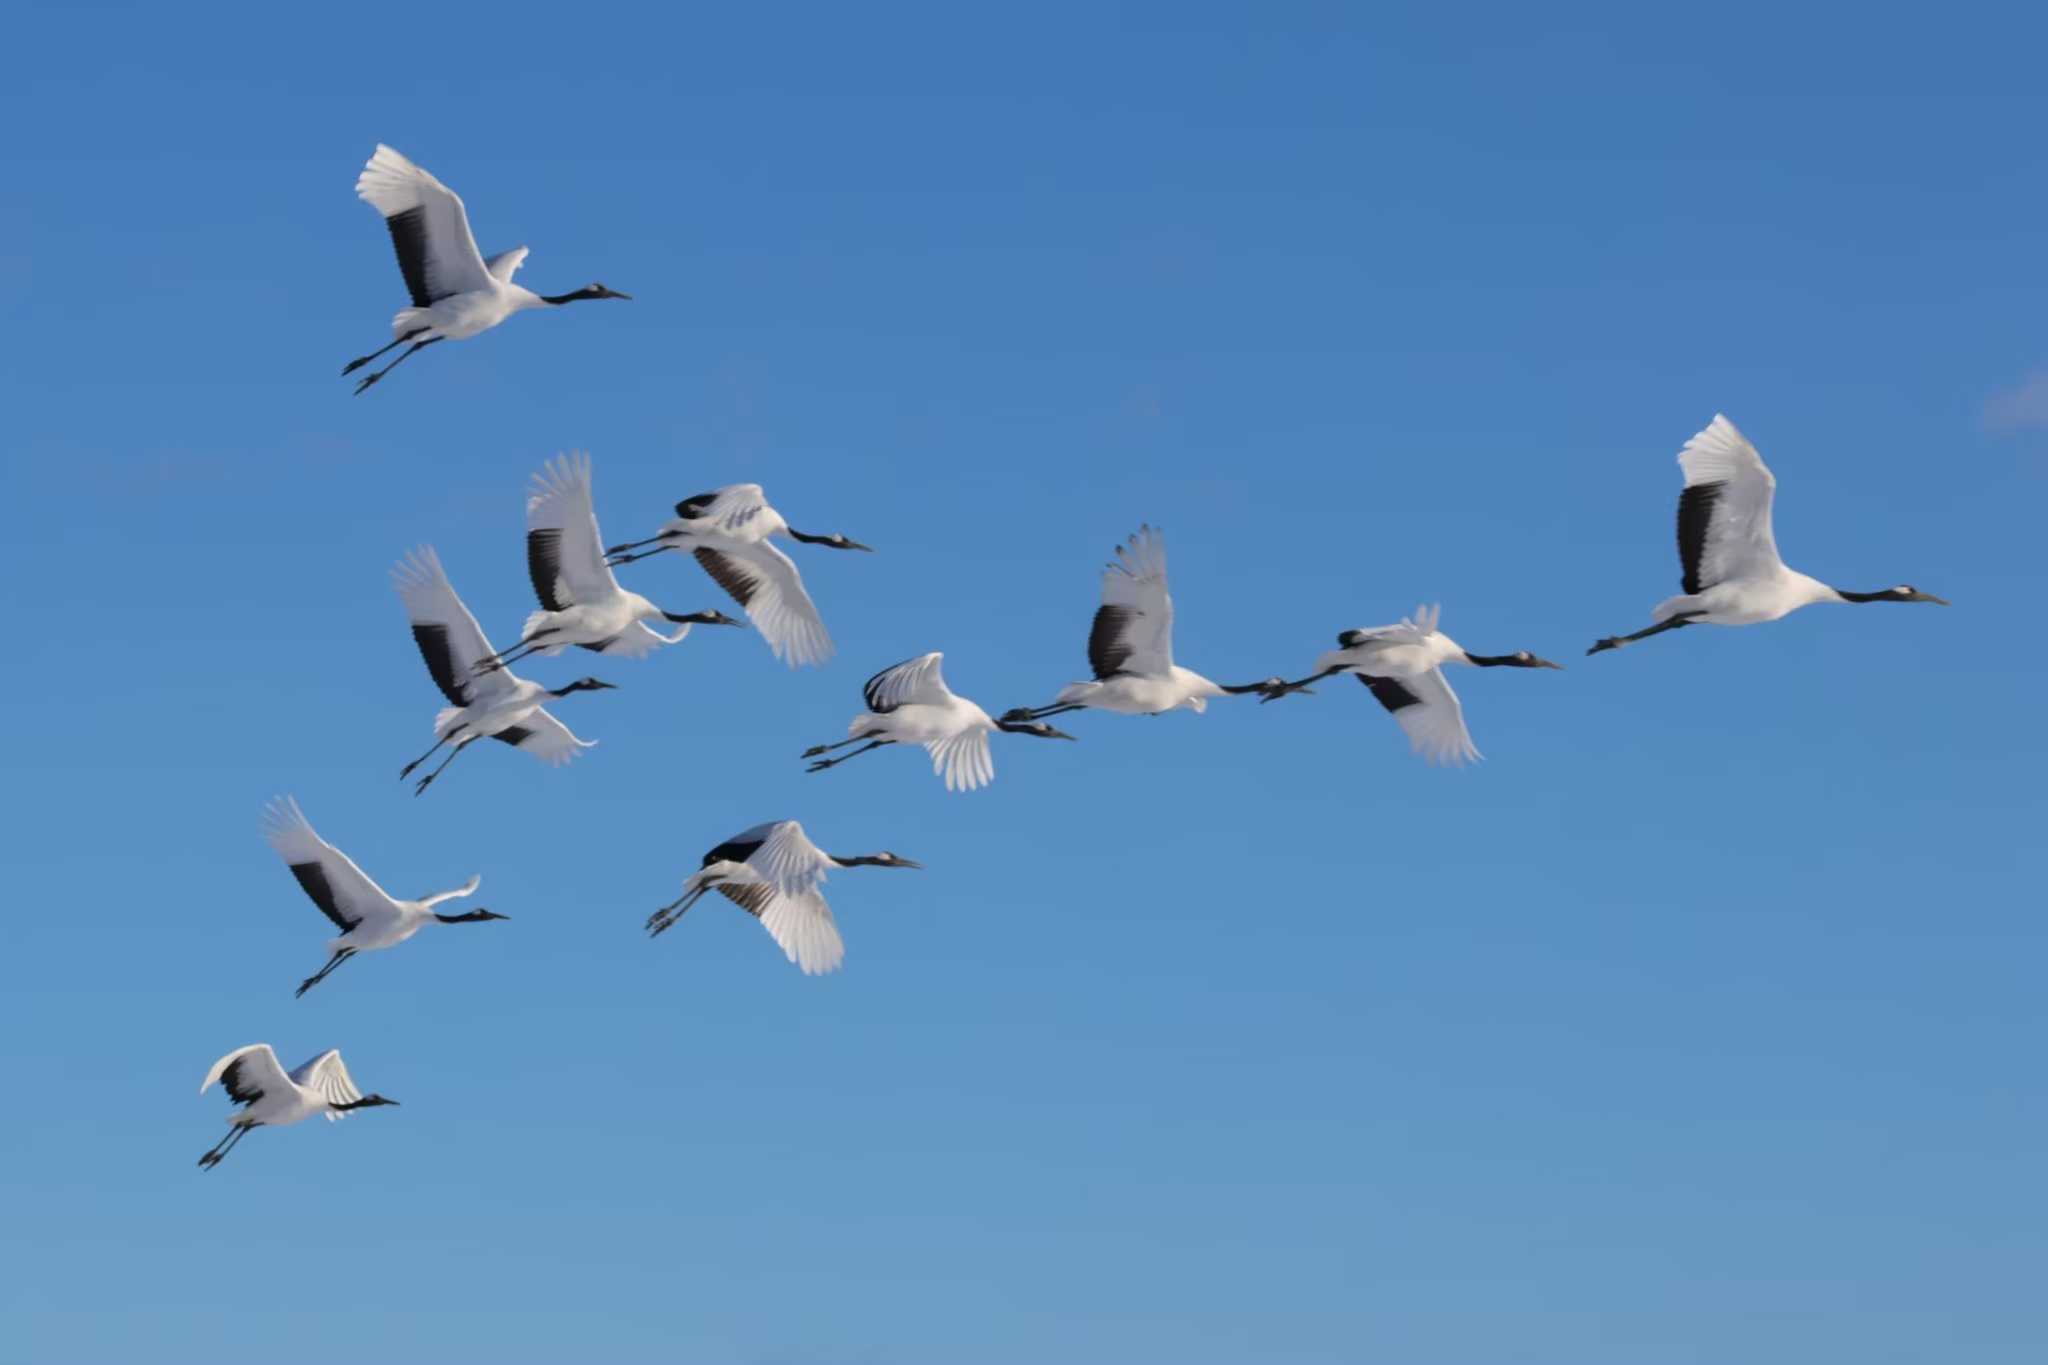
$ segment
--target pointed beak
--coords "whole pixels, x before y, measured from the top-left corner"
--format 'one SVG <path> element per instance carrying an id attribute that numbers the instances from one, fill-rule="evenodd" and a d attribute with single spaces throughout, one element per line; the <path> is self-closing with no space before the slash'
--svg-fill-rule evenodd
<path id="1" fill-rule="evenodd" d="M 848 539 L 844 539 L 841 548 L 859 551 L 872 552 L 874 547 Z"/>
<path id="2" fill-rule="evenodd" d="M 1932 594 L 1918 593 L 1913 600 L 1947 606 L 1952 605 L 1949 601 Z"/>
<path id="3" fill-rule="evenodd" d="M 1547 660 L 1539 658 L 1535 658 L 1532 662 L 1531 666 L 1558 670 L 1562 671 L 1564 666 L 1560 664 Z"/>
<path id="4" fill-rule="evenodd" d="M 1058 730 L 1055 728 L 1048 727 L 1044 734 L 1045 737 L 1067 740 L 1076 740 L 1077 737 Z"/>
<path id="5" fill-rule="evenodd" d="M 601 297 L 614 299 L 631 300 L 632 296 L 625 293 L 607 288 Z"/>
<path id="6" fill-rule="evenodd" d="M 923 870 L 924 866 L 922 863 L 906 858 L 900 858 L 892 865 L 899 868 Z"/>
<path id="7" fill-rule="evenodd" d="M 706 613 L 703 618 L 705 623 L 735 627 L 743 627 L 745 623 L 714 609 Z"/>

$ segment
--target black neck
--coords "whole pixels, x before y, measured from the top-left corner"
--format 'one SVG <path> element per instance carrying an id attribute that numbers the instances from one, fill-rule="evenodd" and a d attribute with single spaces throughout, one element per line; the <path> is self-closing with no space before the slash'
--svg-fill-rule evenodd
<path id="1" fill-rule="evenodd" d="M 1888 591 L 1883 591 L 1868 593 L 1864 593 L 1835 589 L 1836 595 L 1846 602 L 1855 603 L 1866 603 L 1876 601 L 1891 601 L 1898 600 Z"/>
<path id="2" fill-rule="evenodd" d="M 434 918 L 443 923 L 481 922 L 498 917 L 481 910 L 477 910 L 456 915 L 451 915 L 436 913 Z"/>
<path id="3" fill-rule="evenodd" d="M 834 543 L 836 537 L 829 535 L 816 535 L 804 533 L 790 526 L 787 533 L 794 539 L 803 543 Z"/>
<path id="4" fill-rule="evenodd" d="M 562 688 L 549 691 L 547 695 L 557 699 L 563 698 L 573 693 L 584 690 L 589 690 L 587 684 L 579 681 L 566 685 Z"/>
<path id="5" fill-rule="evenodd" d="M 1469 664 L 1480 667 L 1509 666 L 1521 663 L 1520 659 L 1516 655 L 1500 656 L 1481 656 L 1473 655 L 1467 652 L 1464 657 Z"/>
<path id="6" fill-rule="evenodd" d="M 557 306 L 576 301 L 598 297 L 586 290 L 578 290 L 566 294 L 551 296 L 539 296 L 544 303 Z"/>
<path id="7" fill-rule="evenodd" d="M 888 865 L 886 860 L 868 855 L 859 855 L 848 857 L 827 854 L 833 863 L 841 867 L 872 866 Z"/>

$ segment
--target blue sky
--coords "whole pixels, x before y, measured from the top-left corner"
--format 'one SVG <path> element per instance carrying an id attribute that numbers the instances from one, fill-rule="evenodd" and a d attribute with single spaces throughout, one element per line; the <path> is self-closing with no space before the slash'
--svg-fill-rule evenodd
<path id="1" fill-rule="evenodd" d="M 10 1175 L 0 1285 L 9 1360 L 207 1360 L 289 1337 L 300 1361 L 1337 1362 L 1570 1365 L 2038 1360 L 2047 1342 L 2040 983 L 2041 504 L 2048 449 L 2038 12 L 1954 6 L 1929 19 L 1736 7 L 1661 18 L 1607 11 L 1038 7 L 1007 20 L 938 8 L 696 15 L 501 4 L 487 14 L 38 8 L 14 23 L 13 159 L 0 230 L 12 540 L 4 1066 Z M 500 644 L 525 614 L 521 488 L 546 456 L 589 448 L 607 534 L 644 536 L 681 495 L 752 479 L 802 528 L 848 532 L 877 555 L 801 554 L 841 654 L 824 672 L 789 674 L 751 637 L 707 630 L 562 709 L 597 749 L 567 771 L 478 752 L 418 802 L 395 780 L 438 706 L 384 575 L 405 547 L 429 540 Z M 1079 674 L 1100 561 L 1141 520 L 1167 529 L 1183 662 L 1228 681 L 1305 668 L 1335 632 L 1443 601 L 1445 629 L 1477 652 L 1535 649 L 1569 671 L 1459 675 L 1482 766 L 1429 770 L 1360 689 L 1160 719 L 1076 716 L 1080 745 L 1000 744 L 993 789 L 953 798 L 904 752 L 805 777 L 797 751 L 840 734 L 874 668 L 936 647 L 956 688 L 994 708 L 1040 700 Z M 1675 450 L 1718 409 L 1743 425 L 1781 477 L 1778 534 L 1791 563 L 1849 588 L 1915 582 L 1955 608 L 1817 608 L 1769 629 L 1690 632 L 1589 661 L 1580 652 L 1674 591 Z M 337 375 L 404 300 L 382 228 L 349 188 L 376 140 L 394 143 L 463 193 L 485 251 L 532 245 L 521 281 L 554 293 L 597 279 L 632 293 L 426 352 L 361 401 Z M 638 925 L 723 835 L 786 815 L 838 850 L 898 849 L 929 869 L 836 876 L 847 970 L 806 980 L 736 910 L 708 905 L 651 945 Z M 435 932 L 291 999 L 328 933 L 256 833 L 262 800 L 278 791 L 401 895 L 482 876 L 507 924 Z M 227 1106 L 193 1091 L 214 1056 L 258 1039 L 294 1063 L 330 1045 L 403 1108 L 253 1137 L 216 1173 L 194 1170 Z M 721 603 L 688 563 L 650 562 L 627 580 L 680 611 Z"/>

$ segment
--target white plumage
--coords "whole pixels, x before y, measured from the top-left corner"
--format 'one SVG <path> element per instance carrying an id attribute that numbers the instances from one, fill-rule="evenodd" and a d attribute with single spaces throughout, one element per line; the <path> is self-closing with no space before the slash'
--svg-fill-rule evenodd
<path id="1" fill-rule="evenodd" d="M 517 747 L 554 767 L 568 762 L 596 742 L 581 741 L 543 707 L 547 701 L 579 691 L 611 689 L 612 685 L 589 677 L 551 691 L 501 668 L 479 673 L 472 668 L 473 661 L 493 656 L 491 645 L 471 613 L 455 593 L 433 549 L 423 545 L 392 569 L 393 584 L 406 608 L 415 641 L 437 687 L 451 704 L 435 716 L 436 745 L 401 771 L 403 778 L 444 744 L 456 745 L 448 760 L 417 785 L 422 792 L 459 752 L 478 738 L 493 738 Z"/>
<path id="2" fill-rule="evenodd" d="M 467 339 L 496 326 L 519 311 L 585 299 L 630 297 L 595 283 L 568 294 L 544 297 L 511 282 L 529 252 L 524 245 L 484 260 L 477 247 L 462 199 L 442 182 L 392 148 L 379 143 L 357 180 L 355 192 L 385 218 L 412 304 L 398 311 L 392 321 L 393 343 L 350 363 L 342 373 L 346 375 L 408 340 L 415 344 L 394 363 L 360 381 L 356 391 L 360 394 L 420 348 L 447 339 Z"/>
<path id="3" fill-rule="evenodd" d="M 292 796 L 274 798 L 266 807 L 262 832 L 275 851 L 282 857 L 307 897 L 342 932 L 327 945 L 331 960 L 317 973 L 300 984 L 296 994 L 301 996 L 358 951 L 384 949 L 406 941 L 428 923 L 475 922 L 507 918 L 481 908 L 460 916 L 441 916 L 433 909 L 440 903 L 473 895 L 480 885 L 480 876 L 474 876 L 462 887 L 412 900 L 393 898 L 338 849 L 319 837 Z"/>
<path id="4" fill-rule="evenodd" d="M 887 744 L 921 744 L 932 758 L 934 774 L 942 777 L 948 791 L 972 791 L 992 781 L 995 773 L 988 736 L 998 730 L 1062 739 L 1073 738 L 1041 722 L 995 721 L 977 704 L 950 691 L 941 672 L 942 653 L 932 652 L 885 669 L 869 679 L 863 690 L 868 709 L 850 721 L 847 741 L 810 748 L 802 757 L 812 758 L 866 739 L 867 745 L 841 757 L 815 761 L 807 771 L 820 771 Z"/>
<path id="5" fill-rule="evenodd" d="M 261 1126 L 287 1126 L 318 1114 L 334 1121 L 357 1109 L 397 1104 L 379 1095 L 364 1096 L 355 1085 L 337 1049 L 326 1051 L 287 1074 L 267 1042 L 241 1047 L 217 1060 L 207 1072 L 199 1091 L 202 1095 L 218 1081 L 239 1108 L 228 1120 L 231 1132 L 198 1160 L 202 1169 L 216 1165 L 249 1130 Z"/>
<path id="6" fill-rule="evenodd" d="M 1163 534 L 1146 525 L 1115 549 L 1116 558 L 1102 572 L 1100 604 L 1091 628 L 1087 650 L 1095 680 L 1068 684 L 1049 707 L 1016 709 L 1005 714 L 1004 720 L 1034 719 L 1086 707 L 1126 714 L 1158 714 L 1184 707 L 1201 714 L 1211 697 L 1268 691 L 1279 679 L 1239 686 L 1219 684 L 1173 662 L 1174 606 L 1169 592 Z"/>
<path id="7" fill-rule="evenodd" d="M 500 657 L 476 660 L 479 669 L 495 669 L 535 653 L 552 656 L 571 646 L 637 659 L 687 638 L 694 623 L 738 625 L 718 611 L 681 615 L 671 614 L 641 595 L 621 588 L 607 562 L 592 499 L 591 465 L 588 455 L 580 452 L 555 458 L 533 477 L 527 508 L 527 557 L 530 580 L 541 607 L 523 623 L 520 640 Z M 647 623 L 662 619 L 681 626 L 674 634 L 661 633 Z"/>
<path id="8" fill-rule="evenodd" d="M 839 534 L 815 535 L 796 531 L 767 500 L 760 484 L 739 484 L 690 497 L 675 505 L 676 517 L 665 523 L 653 538 L 610 547 L 611 563 L 618 565 L 671 550 L 690 552 L 710 576 L 744 609 L 777 658 L 793 667 L 822 664 L 832 656 L 835 648 L 794 562 L 770 541 L 775 537 L 840 549 L 865 551 L 871 548 Z"/>
<path id="9" fill-rule="evenodd" d="M 685 880 L 681 897 L 651 914 L 646 924 L 651 936 L 665 932 L 705 894 L 715 890 L 756 917 L 789 959 L 808 975 L 836 971 L 844 959 L 844 946 L 821 888 L 832 867 L 873 866 L 916 868 L 921 865 L 890 852 L 850 857 L 830 855 L 811 842 L 798 822 L 787 820 L 750 827 L 705 853 L 699 870 Z"/>
<path id="10" fill-rule="evenodd" d="M 1906 584 L 1869 593 L 1840 590 L 1783 564 L 1775 541 L 1772 520 L 1776 480 L 1756 449 L 1724 415 L 1716 414 L 1709 426 L 1688 440 L 1678 456 L 1685 483 L 1678 507 L 1677 530 L 1683 593 L 1659 603 L 1652 612 L 1656 625 L 1629 635 L 1601 639 L 1587 653 L 1597 653 L 1690 624 L 1747 625 L 1777 620 L 1806 605 L 1831 602 L 1946 602 Z"/>

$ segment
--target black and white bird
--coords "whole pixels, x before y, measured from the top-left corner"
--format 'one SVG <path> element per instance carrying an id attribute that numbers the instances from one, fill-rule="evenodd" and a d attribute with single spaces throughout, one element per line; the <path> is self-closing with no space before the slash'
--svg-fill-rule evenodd
<path id="1" fill-rule="evenodd" d="M 606 560 L 592 499 L 590 459 L 585 453 L 558 457 L 534 475 L 527 507 L 527 559 L 530 579 L 541 607 L 523 623 L 520 640 L 500 656 L 474 661 L 480 670 L 495 670 L 533 654 L 556 655 L 569 646 L 636 659 L 687 638 L 693 624 L 741 625 L 721 612 L 712 609 L 683 615 L 668 612 L 641 595 L 621 588 Z M 681 628 L 666 635 L 647 623 L 662 619 Z"/>
<path id="2" fill-rule="evenodd" d="M 391 897 L 342 852 L 319 837 L 292 796 L 274 798 L 266 807 L 263 835 L 283 859 L 306 896 L 341 932 L 327 944 L 331 957 L 318 972 L 301 983 L 294 995 L 300 997 L 358 951 L 382 949 L 404 942 L 428 924 L 483 922 L 510 918 L 479 907 L 458 915 L 435 912 L 436 905 L 475 894 L 481 878 L 475 875 L 461 887 L 411 900 Z"/>
<path id="3" fill-rule="evenodd" d="M 1222 685 L 1174 663 L 1172 644 L 1174 609 L 1168 590 L 1166 557 L 1162 533 L 1143 525 L 1124 545 L 1115 548 L 1116 561 L 1107 565 L 1102 576 L 1101 601 L 1090 631 L 1088 654 L 1095 680 L 1070 684 L 1046 707 L 1013 709 L 1003 716 L 1004 721 L 1028 721 L 1088 707 L 1126 714 L 1158 714 L 1184 707 L 1200 714 L 1212 697 L 1269 692 L 1281 683 L 1278 677 L 1247 685 Z"/>
<path id="4" fill-rule="evenodd" d="M 1559 665 L 1524 651 L 1498 656 L 1473 655 L 1439 630 L 1440 606 L 1425 605 L 1396 625 L 1348 630 L 1338 636 L 1339 649 L 1320 656 L 1313 675 L 1269 689 L 1265 702 L 1307 688 L 1316 680 L 1342 673 L 1355 674 L 1407 733 L 1413 751 L 1432 763 L 1459 765 L 1481 757 L 1466 728 L 1460 701 L 1441 671 L 1444 665 L 1560 669 Z"/>
<path id="5" fill-rule="evenodd" d="M 917 869 L 923 865 L 890 852 L 845 857 L 828 854 L 811 842 L 798 822 L 788 820 L 752 826 L 705 853 L 699 870 L 685 880 L 681 897 L 657 910 L 645 924 L 652 936 L 666 931 L 706 893 L 715 890 L 757 918 L 789 959 L 806 974 L 823 974 L 839 968 L 845 950 L 831 911 L 820 891 L 830 868 L 869 866 Z"/>
<path id="6" fill-rule="evenodd" d="M 591 299 L 626 299 L 631 297 L 598 283 L 561 295 L 540 295 L 511 282 L 529 252 L 525 245 L 483 259 L 472 234 L 462 199 L 435 177 L 388 146 L 379 144 L 357 180 L 356 193 L 384 216 L 412 304 L 398 312 L 392 320 L 393 342 L 353 361 L 342 371 L 345 376 L 403 343 L 413 344 L 389 365 L 361 380 L 354 391 L 360 394 L 422 348 L 447 339 L 468 339 L 497 325 L 519 311 Z"/>
<path id="7" fill-rule="evenodd" d="M 1678 504 L 1677 537 L 1684 592 L 1653 607 L 1654 625 L 1634 633 L 1600 639 L 1586 652 L 1597 653 L 1670 630 L 1698 623 L 1733 626 L 1775 621 L 1802 607 L 1816 603 L 1921 602 L 1949 605 L 1942 599 L 1906 584 L 1870 592 L 1842 591 L 1784 565 L 1771 529 L 1775 479 L 1756 449 L 1724 415 L 1716 414 L 1709 426 L 1689 439 L 1677 457 L 1686 481 Z"/>
<path id="8" fill-rule="evenodd" d="M 596 743 L 579 739 L 544 708 L 546 702 L 581 691 L 610 690 L 615 686 L 588 676 L 557 689 L 545 689 L 502 668 L 476 674 L 471 661 L 492 656 L 492 647 L 477 622 L 454 591 L 432 547 L 421 547 L 395 566 L 391 575 L 411 622 L 413 636 L 433 681 L 451 704 L 434 718 L 435 745 L 400 771 L 402 779 L 446 744 L 455 746 L 442 764 L 415 785 L 419 795 L 476 739 L 491 738 L 518 748 L 555 767 L 565 764 Z"/>
<path id="9" fill-rule="evenodd" d="M 711 577 L 742 606 L 777 658 L 793 667 L 822 664 L 832 656 L 833 644 L 794 562 L 770 541 L 773 536 L 842 550 L 871 551 L 870 547 L 838 534 L 815 535 L 797 531 L 767 502 L 760 484 L 740 484 L 689 497 L 675 505 L 676 516 L 649 539 L 613 546 L 606 552 L 615 566 L 671 550 L 690 552 Z"/>
<path id="10" fill-rule="evenodd" d="M 802 757 L 818 759 L 806 771 L 821 771 L 887 744 L 923 744 L 948 791 L 971 791 L 994 780 L 989 734 L 998 731 L 1061 739 L 1074 738 L 1041 721 L 993 720 L 981 707 L 949 690 L 941 671 L 942 653 L 932 652 L 893 666 L 872 676 L 863 687 L 867 710 L 852 719 L 846 740 L 807 749 Z M 866 740 L 866 745 L 836 759 L 818 756 Z"/>
<path id="11" fill-rule="evenodd" d="M 214 1062 L 201 1085 L 201 1095 L 218 1081 L 239 1109 L 229 1117 L 230 1132 L 198 1160 L 201 1168 L 216 1166 L 251 1129 L 262 1126 L 287 1126 L 321 1113 L 333 1122 L 358 1109 L 398 1104 L 378 1094 L 363 1095 L 352 1080 L 338 1050 L 329 1050 L 287 1074 L 269 1044 L 259 1043 L 241 1047 Z"/>

